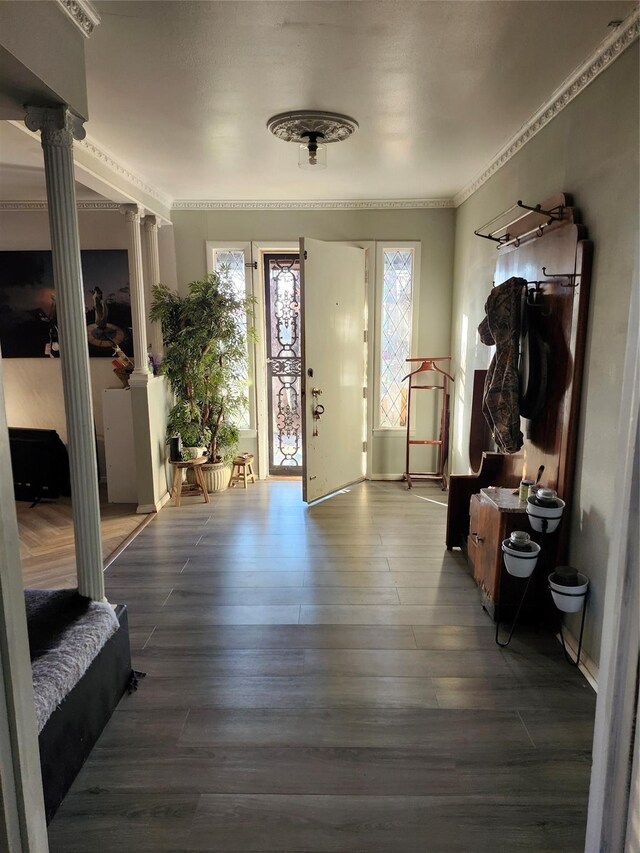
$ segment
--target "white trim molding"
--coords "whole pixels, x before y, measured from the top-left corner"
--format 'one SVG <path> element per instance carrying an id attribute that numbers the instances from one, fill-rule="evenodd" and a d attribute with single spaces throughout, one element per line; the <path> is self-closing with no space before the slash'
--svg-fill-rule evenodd
<path id="1" fill-rule="evenodd" d="M 458 207 L 474 193 L 540 131 L 637 40 L 640 34 L 640 10 L 636 7 L 621 24 L 610 33 L 583 63 L 574 70 L 546 101 L 481 171 L 454 196 L 454 206 Z"/>
<path id="2" fill-rule="evenodd" d="M 82 149 L 134 186 L 161 203 L 161 204 L 170 210 L 172 203 L 171 197 L 158 187 L 149 183 L 131 167 L 116 159 L 116 157 L 91 137 L 87 136 L 86 138 L 77 143 L 76 147 Z"/>
<path id="3" fill-rule="evenodd" d="M 228 200 L 201 200 L 175 199 L 170 209 L 181 211 L 185 210 L 194 211 L 219 210 L 334 210 L 343 209 L 347 210 L 368 209 L 414 209 L 453 208 L 454 204 L 452 199 L 398 199 L 342 200 L 247 200 L 240 201 Z"/>
<path id="4" fill-rule="evenodd" d="M 0 211 L 46 211 L 48 207 L 47 201 L 34 201 L 8 200 L 6 201 L 0 201 Z M 84 211 L 120 211 L 121 204 L 117 202 L 97 200 L 95 201 L 83 201 L 81 200 L 76 203 L 77 210 Z"/>
<path id="5" fill-rule="evenodd" d="M 596 693 L 598 692 L 599 665 L 581 648 L 579 668 L 587 681 Z M 566 648 L 576 660 L 577 654 L 579 642 L 571 632 L 564 628 L 563 632 Z M 556 634 L 556 638 L 560 644 L 562 641 L 560 634 Z"/>
<path id="6" fill-rule="evenodd" d="M 96 9 L 89 0 L 56 0 L 58 7 L 65 15 L 80 31 L 87 40 L 99 24 L 101 19 Z"/>

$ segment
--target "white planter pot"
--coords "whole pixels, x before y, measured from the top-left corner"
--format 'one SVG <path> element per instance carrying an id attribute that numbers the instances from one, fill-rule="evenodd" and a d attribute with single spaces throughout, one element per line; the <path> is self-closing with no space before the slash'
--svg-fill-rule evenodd
<path id="1" fill-rule="evenodd" d="M 589 584 L 588 577 L 578 572 L 579 585 L 575 586 L 568 586 L 559 584 L 552 581 L 553 573 L 548 577 L 549 586 L 554 603 L 559 610 L 563 612 L 572 613 L 579 612 L 583 605 L 586 597 Z"/>
<path id="2" fill-rule="evenodd" d="M 515 577 L 526 578 L 530 576 L 536 566 L 541 548 L 537 543 L 531 541 L 529 544 L 530 551 L 525 551 L 517 550 L 509 547 L 509 539 L 502 541 L 502 549 L 504 556 L 505 567 L 508 573 Z"/>
<path id="3" fill-rule="evenodd" d="M 538 532 L 543 532 L 544 522 L 546 521 L 547 527 L 546 532 L 550 533 L 555 531 L 559 525 L 565 506 L 565 502 L 558 498 L 556 500 L 557 505 L 547 507 L 534 504 L 531 498 L 527 501 L 526 510 L 531 527 Z"/>
<path id="4" fill-rule="evenodd" d="M 221 463 L 204 464 L 201 469 L 203 473 L 206 486 L 209 493 L 214 493 L 223 491 L 228 488 L 230 480 L 232 467 L 230 463 Z"/>
<path id="5" fill-rule="evenodd" d="M 198 458 L 204 456 L 206 453 L 206 447 L 182 447 L 183 451 L 188 454 L 189 454 L 190 458 Z"/>

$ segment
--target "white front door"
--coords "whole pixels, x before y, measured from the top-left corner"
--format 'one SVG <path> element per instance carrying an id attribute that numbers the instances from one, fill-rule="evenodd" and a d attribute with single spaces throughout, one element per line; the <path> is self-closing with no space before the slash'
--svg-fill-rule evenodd
<path id="1" fill-rule="evenodd" d="M 300 238 L 300 253 L 303 312 L 303 499 L 310 503 L 364 477 L 365 400 L 363 391 L 365 384 L 365 250 L 358 248 L 306 238 Z M 314 413 L 321 412 L 319 419 L 314 417 Z"/>

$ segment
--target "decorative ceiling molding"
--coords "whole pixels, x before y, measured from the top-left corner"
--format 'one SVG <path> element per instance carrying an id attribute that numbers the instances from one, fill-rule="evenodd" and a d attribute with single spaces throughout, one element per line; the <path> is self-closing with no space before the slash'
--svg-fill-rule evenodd
<path id="1" fill-rule="evenodd" d="M 579 94 L 630 47 L 640 36 L 640 9 L 636 8 L 630 14 L 562 84 L 525 124 L 506 144 L 475 178 L 465 185 L 454 197 L 454 204 L 457 208 L 486 182 L 528 142 L 554 118 Z"/>
<path id="2" fill-rule="evenodd" d="M 131 184 L 158 201 L 167 208 L 171 208 L 172 198 L 159 188 L 146 182 L 143 178 L 119 160 L 88 135 L 85 139 L 75 143 L 74 147 L 82 149 L 105 165 L 112 171 L 119 175 Z"/>
<path id="3" fill-rule="evenodd" d="M 92 34 L 95 27 L 99 25 L 100 21 L 100 16 L 90 0 L 56 0 L 58 6 L 62 11 L 82 33 L 85 38 L 89 38 Z"/>
<path id="4" fill-rule="evenodd" d="M 46 211 L 48 207 L 47 201 L 32 201 L 8 200 L 6 201 L 0 201 L 0 210 L 5 211 Z M 107 201 L 81 201 L 76 202 L 77 210 L 86 211 L 115 211 L 120 212 L 121 204 L 117 202 Z"/>
<path id="5" fill-rule="evenodd" d="M 312 210 L 409 209 L 453 208 L 454 204 L 452 199 L 420 199 L 366 200 L 295 200 L 291 201 L 283 200 L 278 201 L 258 200 L 235 201 L 231 200 L 196 200 L 178 199 L 173 202 L 171 209 L 181 211 L 226 210 Z"/>

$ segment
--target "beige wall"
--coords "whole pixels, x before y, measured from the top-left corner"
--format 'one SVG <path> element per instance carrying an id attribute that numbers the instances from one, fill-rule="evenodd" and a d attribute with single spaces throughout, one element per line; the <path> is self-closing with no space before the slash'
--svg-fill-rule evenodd
<path id="1" fill-rule="evenodd" d="M 55 429 L 66 444 L 66 429 L 60 364 L 58 359 L 12 359 L 4 359 L 4 377 L 8 421 L 10 426 Z M 1 211 L 0 216 L 0 250 L 18 251 L 51 249 L 47 211 Z M 127 238 L 124 217 L 117 211 L 80 211 L 79 216 L 81 249 L 127 249 Z M 110 359 L 92 358 L 90 362 L 94 414 L 101 476 L 105 475 L 104 456 L 104 431 L 102 413 L 102 389 L 122 387 L 114 374 Z"/>
<path id="2" fill-rule="evenodd" d="M 454 209 L 418 209 L 414 210 L 287 211 L 176 211 L 173 215 L 179 289 L 206 272 L 205 241 L 296 241 L 300 236 L 335 241 L 364 240 L 404 240 L 421 242 L 421 276 L 419 286 L 419 355 L 448 355 L 450 342 Z M 373 448 L 373 470 L 375 474 L 394 475 L 404 471 L 404 435 L 396 433 L 388 436 L 376 435 Z M 426 413 L 420 420 L 429 421 L 428 432 L 432 429 L 430 414 Z"/>
<path id="3" fill-rule="evenodd" d="M 475 228 L 520 199 L 534 204 L 561 190 L 572 194 L 595 248 L 582 407 L 578 438 L 574 508 L 571 519 L 571 563 L 591 577 L 592 590 L 586 626 L 585 649 L 597 661 L 599 652 L 607 557 L 612 528 L 617 445 L 617 418 L 628 319 L 630 290 L 638 253 L 638 44 L 634 45 L 457 210 L 456 226 L 452 339 L 456 381 L 452 431 L 454 472 L 468 472 L 468 439 L 473 370 L 487 366 L 491 352 L 479 342 L 475 329 L 484 316 L 483 307 L 493 279 L 496 251 L 493 245 L 472 235 Z M 575 634 L 578 629 L 575 619 L 570 625 Z"/>

